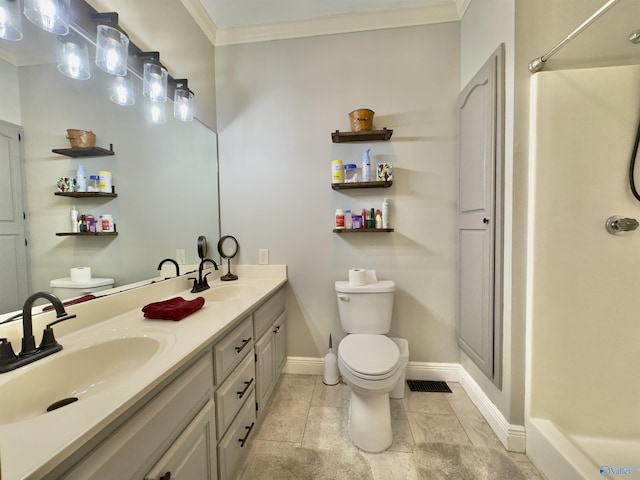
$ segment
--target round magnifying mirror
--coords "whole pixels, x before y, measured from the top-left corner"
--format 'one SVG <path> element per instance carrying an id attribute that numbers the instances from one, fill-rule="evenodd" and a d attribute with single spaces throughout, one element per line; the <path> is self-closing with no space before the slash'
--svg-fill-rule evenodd
<path id="1" fill-rule="evenodd" d="M 199 236 L 197 240 L 197 249 L 198 255 L 201 260 L 205 258 L 207 254 L 207 241 L 205 236 Z"/>
<path id="2" fill-rule="evenodd" d="M 238 251 L 239 247 L 237 240 L 232 236 L 227 235 L 222 237 L 219 241 L 217 247 L 218 251 L 222 258 L 227 259 L 228 265 L 228 273 L 224 275 L 219 279 L 222 281 L 230 281 L 238 279 L 237 275 L 232 274 L 230 270 L 230 259 L 236 256 Z"/>

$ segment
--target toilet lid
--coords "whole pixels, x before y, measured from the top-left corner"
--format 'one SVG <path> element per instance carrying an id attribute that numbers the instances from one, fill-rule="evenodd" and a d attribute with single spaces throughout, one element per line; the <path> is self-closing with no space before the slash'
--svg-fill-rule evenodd
<path id="1" fill-rule="evenodd" d="M 352 334 L 347 336 L 339 343 L 338 355 L 349 368 L 353 371 L 360 374 L 373 376 L 386 374 L 394 369 L 400 360 L 399 350 L 395 342 L 383 335 L 363 334 Z"/>

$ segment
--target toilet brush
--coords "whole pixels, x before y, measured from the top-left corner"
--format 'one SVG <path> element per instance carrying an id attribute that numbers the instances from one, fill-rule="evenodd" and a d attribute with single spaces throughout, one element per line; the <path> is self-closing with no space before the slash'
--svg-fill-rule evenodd
<path id="1" fill-rule="evenodd" d="M 332 337 L 330 333 L 329 340 L 329 349 L 328 353 L 324 356 L 324 367 L 323 382 L 325 385 L 332 386 L 339 384 L 339 375 L 337 363 L 337 359 L 336 355 L 332 352 Z"/>

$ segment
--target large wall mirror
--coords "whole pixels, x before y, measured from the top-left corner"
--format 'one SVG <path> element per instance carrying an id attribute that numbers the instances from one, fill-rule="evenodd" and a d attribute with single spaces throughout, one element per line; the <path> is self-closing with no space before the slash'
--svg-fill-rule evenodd
<path id="1" fill-rule="evenodd" d="M 20 161 L 20 180 L 10 188 L 22 193 L 26 215 L 27 262 L 24 266 L 9 255 L 16 246 L 5 236 L 7 230 L 0 230 L 0 265 L 3 271 L 1 290 L 11 293 L 0 300 L 0 312 L 18 310 L 28 293 L 50 289 L 50 280 L 67 277 L 73 267 L 91 267 L 92 276 L 113 278 L 117 287 L 157 276 L 158 261 L 168 257 L 175 258 L 177 250 L 185 250 L 187 264 L 197 264 L 197 237 L 203 235 L 214 240 L 219 238 L 217 135 L 200 121 L 182 122 L 173 119 L 173 103 L 166 103 L 166 123 L 154 124 L 148 121 L 141 91 L 141 81 L 134 77 L 136 104 L 126 108 L 110 102 L 108 92 L 112 77 L 97 68 L 93 62 L 93 47 L 89 46 L 91 78 L 85 81 L 73 80 L 58 73 L 55 62 L 55 36 L 38 30 L 25 19 L 23 23 L 24 37 L 22 42 L 0 41 L 0 113 L 3 169 L 10 171 L 12 167 L 7 166 L 10 140 L 2 131 L 10 132 L 13 127 L 21 134 Z M 117 198 L 72 198 L 54 195 L 58 177 L 74 177 L 78 163 L 84 166 L 87 176 L 106 170 L 111 171 Z M 70 232 L 70 212 L 73 206 L 83 214 L 112 214 L 117 226 L 118 236 L 57 236 L 56 232 Z M 96 135 L 96 145 L 107 149 L 113 144 L 114 156 L 75 158 L 54 154 L 51 149 L 70 148 L 66 135 L 67 129 L 92 130 Z M 4 274 L 12 268 L 27 277 L 28 292 L 17 290 L 18 279 Z M 6 223 L 10 208 L 0 210 L 0 224 Z M 37 39 L 41 42 L 34 51 L 33 44 Z"/>

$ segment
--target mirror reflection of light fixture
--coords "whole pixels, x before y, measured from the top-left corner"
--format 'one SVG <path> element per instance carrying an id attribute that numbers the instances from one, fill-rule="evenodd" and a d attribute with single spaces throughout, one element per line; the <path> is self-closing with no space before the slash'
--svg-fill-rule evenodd
<path id="1" fill-rule="evenodd" d="M 168 71 L 159 63 L 159 52 L 149 52 L 144 54 L 145 60 L 143 66 L 143 96 L 151 102 L 160 103 L 166 102 L 167 98 Z"/>
<path id="2" fill-rule="evenodd" d="M 125 76 L 127 73 L 127 63 L 128 57 L 129 39 L 126 34 L 111 26 L 102 24 L 97 26 L 96 58 L 95 61 L 96 65 L 105 72 L 115 76 Z"/>
<path id="3" fill-rule="evenodd" d="M 70 7 L 70 0 L 24 0 L 24 14 L 33 24 L 46 31 L 59 35 L 66 35 L 69 31 Z"/>
<path id="4" fill-rule="evenodd" d="M 154 124 L 162 124 L 166 123 L 166 104 L 156 102 L 146 101 L 146 116 L 148 121 Z"/>
<path id="5" fill-rule="evenodd" d="M 114 103 L 125 106 L 129 106 L 135 104 L 135 98 L 132 79 L 130 75 L 125 76 L 120 76 L 113 79 L 110 89 L 110 100 Z"/>
<path id="6" fill-rule="evenodd" d="M 56 50 L 57 68 L 61 73 L 70 78 L 78 80 L 86 80 L 90 78 L 90 71 L 87 44 L 81 36 L 72 31 L 66 35 L 57 37 Z"/>
<path id="7" fill-rule="evenodd" d="M 23 38 L 22 27 L 22 14 L 20 10 L 19 0 L 0 0 L 0 38 L 5 40 L 14 41 L 18 41 Z"/>
<path id="8" fill-rule="evenodd" d="M 193 93 L 188 87 L 188 79 L 175 79 L 176 85 L 174 95 L 174 117 L 180 121 L 189 122 L 193 121 Z"/>

